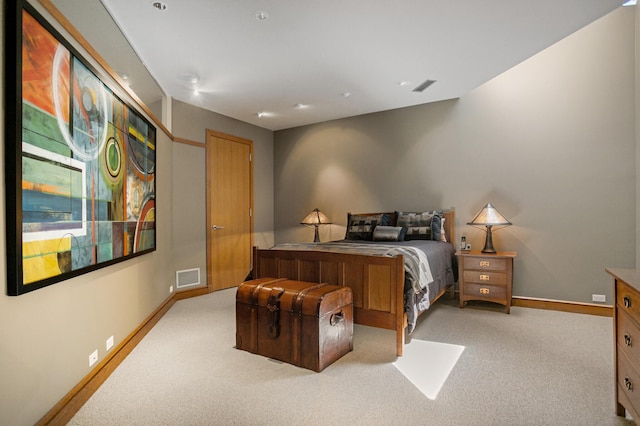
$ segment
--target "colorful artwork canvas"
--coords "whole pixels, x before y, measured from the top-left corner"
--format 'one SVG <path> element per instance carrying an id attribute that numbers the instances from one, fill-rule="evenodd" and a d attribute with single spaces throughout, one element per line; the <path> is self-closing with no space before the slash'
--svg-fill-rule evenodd
<path id="1" fill-rule="evenodd" d="M 21 50 L 16 52 L 18 85 L 14 97 L 17 111 L 9 111 L 7 119 L 19 118 L 21 128 L 9 126 L 5 140 L 7 195 L 8 295 L 17 295 L 154 250 L 156 245 L 155 195 L 156 129 L 149 121 L 123 101 L 98 77 L 96 72 L 31 8 L 26 3 L 15 12 L 20 14 L 21 27 L 17 36 Z"/>

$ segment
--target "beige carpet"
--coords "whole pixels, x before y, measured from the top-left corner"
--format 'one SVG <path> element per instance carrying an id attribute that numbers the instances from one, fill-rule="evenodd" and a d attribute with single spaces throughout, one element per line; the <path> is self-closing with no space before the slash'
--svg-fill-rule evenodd
<path id="1" fill-rule="evenodd" d="M 235 349 L 235 288 L 196 298 L 178 301 L 71 421 L 70 425 L 339 425 L 621 425 L 632 424 L 614 414 L 613 332 L 611 318 L 513 307 L 509 316 L 493 305 L 473 305 L 461 310 L 454 301 L 440 301 L 421 317 L 409 345 L 424 346 L 422 341 L 464 347 L 439 386 L 434 399 L 427 397 L 415 382 L 420 380 L 420 372 L 403 373 L 395 356 L 393 332 L 361 326 L 354 327 L 354 350 L 319 374 Z"/>

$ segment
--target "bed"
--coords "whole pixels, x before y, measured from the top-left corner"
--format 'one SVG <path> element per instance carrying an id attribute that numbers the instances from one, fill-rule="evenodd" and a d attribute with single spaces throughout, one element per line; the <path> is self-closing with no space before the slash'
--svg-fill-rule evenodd
<path id="1" fill-rule="evenodd" d="M 449 290 L 453 290 L 457 272 L 455 249 L 451 242 L 455 241 L 455 214 L 453 209 L 442 211 L 348 214 L 345 240 L 320 243 L 281 244 L 268 249 L 254 248 L 253 278 L 271 277 L 348 286 L 352 289 L 354 300 L 354 322 L 359 324 L 392 330 L 396 331 L 396 355 L 402 357 L 405 333 L 410 334 L 415 326 L 417 317 Z"/>

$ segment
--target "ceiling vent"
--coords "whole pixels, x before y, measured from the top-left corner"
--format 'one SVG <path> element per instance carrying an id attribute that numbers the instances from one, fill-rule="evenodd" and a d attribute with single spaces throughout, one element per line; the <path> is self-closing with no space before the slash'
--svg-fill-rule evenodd
<path id="1" fill-rule="evenodd" d="M 428 79 L 413 89 L 413 92 L 422 92 L 431 85 L 437 81 L 435 80 L 430 80 Z"/>

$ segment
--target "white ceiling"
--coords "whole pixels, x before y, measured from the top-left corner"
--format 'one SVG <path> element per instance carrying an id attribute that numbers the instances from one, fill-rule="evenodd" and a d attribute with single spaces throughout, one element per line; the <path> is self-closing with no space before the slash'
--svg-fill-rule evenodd
<path id="1" fill-rule="evenodd" d="M 618 7 L 623 0 L 395 0 L 271 0 L 162 0 L 167 9 L 161 12 L 151 5 L 157 0 L 101 0 L 163 91 L 175 99 L 202 107 L 233 118 L 272 130 L 282 129 L 339 118 L 409 106 L 459 97 Z M 199 95 L 193 95 L 194 84 L 184 79 L 184 74 L 197 74 Z M 427 79 L 437 81 L 421 94 L 412 90 Z M 254 15 L 258 11 L 266 12 L 269 18 L 260 22 Z"/>

